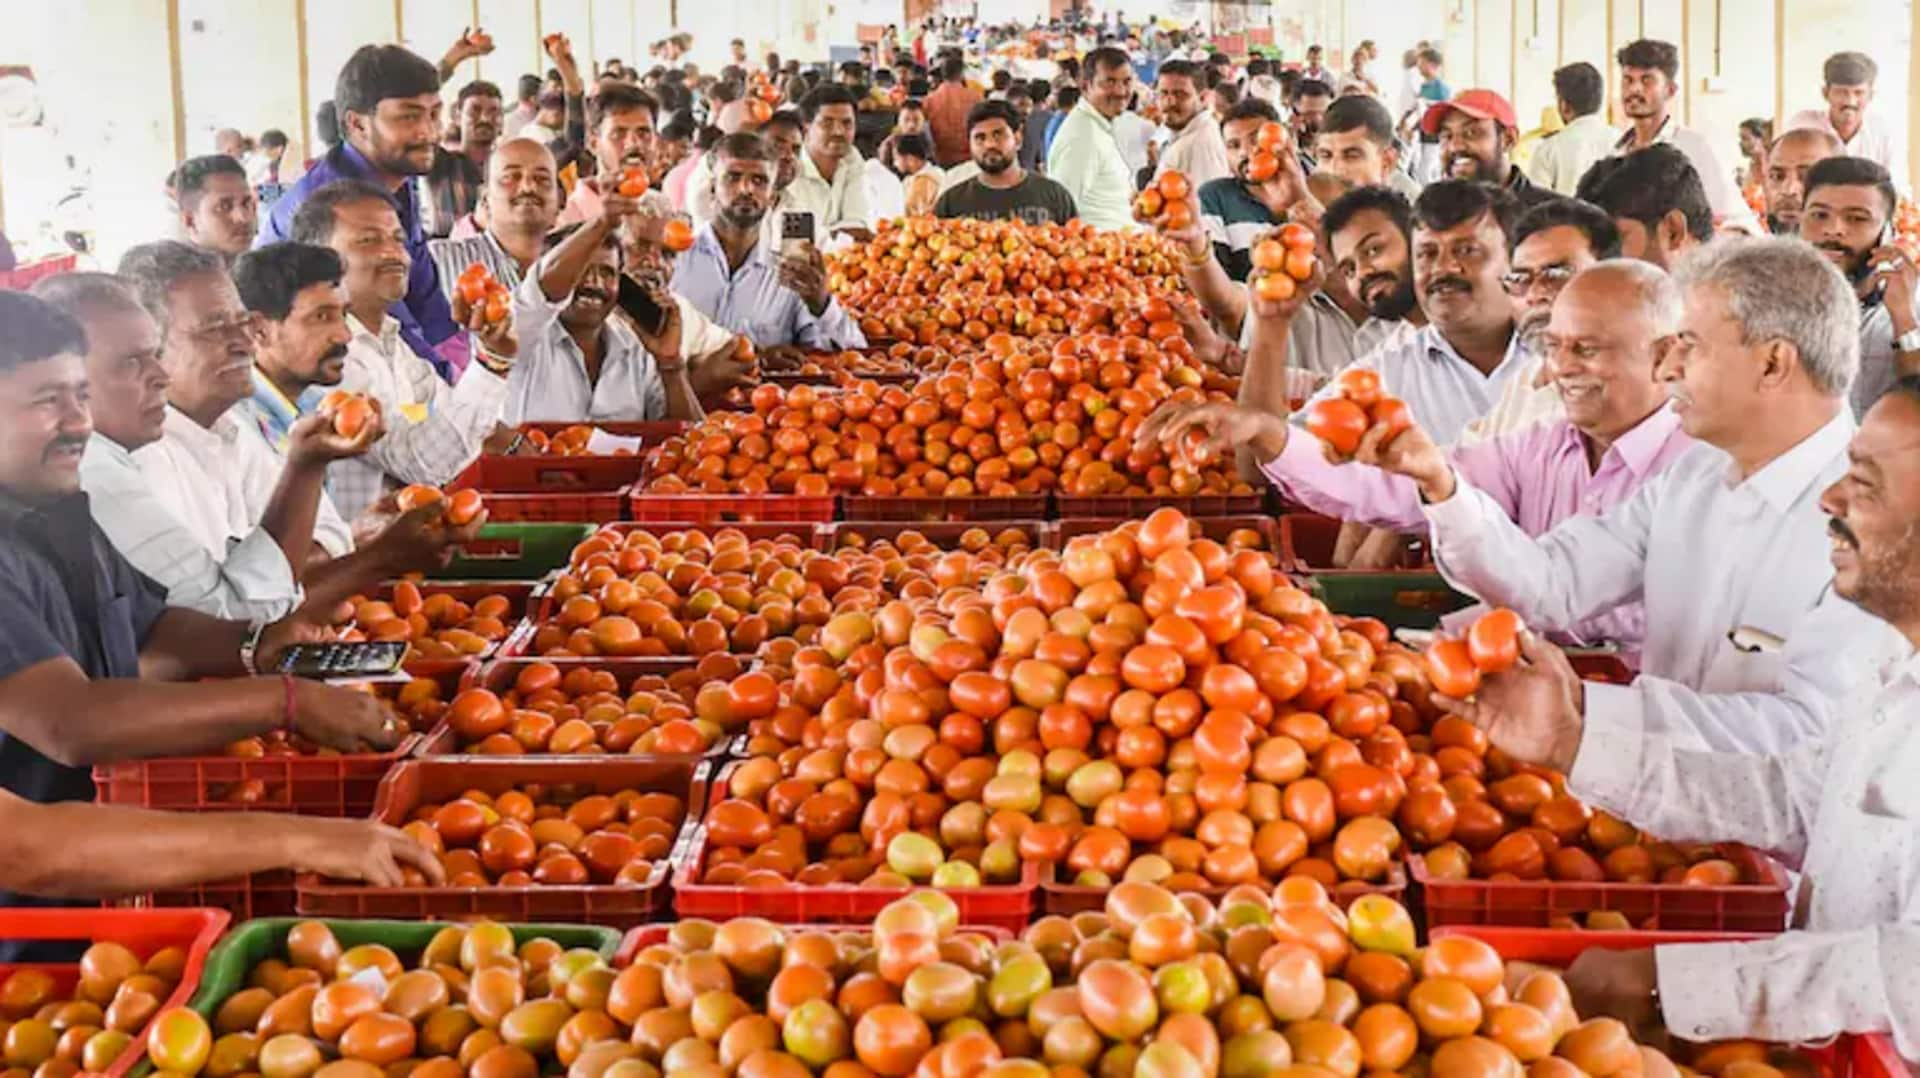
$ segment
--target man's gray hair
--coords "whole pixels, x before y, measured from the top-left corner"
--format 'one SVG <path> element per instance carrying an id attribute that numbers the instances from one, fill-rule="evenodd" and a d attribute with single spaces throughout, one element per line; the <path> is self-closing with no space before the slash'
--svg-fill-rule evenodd
<path id="1" fill-rule="evenodd" d="M 1590 265 L 1568 282 L 1568 286 L 1584 278 L 1618 281 L 1628 289 L 1639 311 L 1644 313 L 1656 338 L 1672 335 L 1679 332 L 1684 312 L 1683 298 L 1679 286 L 1669 274 L 1659 267 L 1639 259 L 1613 258 Z"/>
<path id="2" fill-rule="evenodd" d="M 184 278 L 210 274 L 227 275 L 228 269 L 225 260 L 216 252 L 173 240 L 162 240 L 132 247 L 124 254 L 117 268 L 117 276 L 133 289 L 141 304 L 154 319 L 164 339 L 169 331 L 172 289 Z"/>
<path id="3" fill-rule="evenodd" d="M 127 282 L 112 274 L 90 271 L 77 271 L 54 275 L 38 281 L 28 290 L 31 294 L 57 308 L 84 326 L 89 315 L 96 312 L 117 311 L 145 311 L 135 291 Z"/>
<path id="4" fill-rule="evenodd" d="M 1819 389 L 1830 396 L 1844 395 L 1859 370 L 1859 301 L 1841 273 L 1813 246 L 1797 238 L 1770 237 L 1766 238 L 1724 238 L 1707 244 L 1686 255 L 1676 267 L 1675 277 L 1683 291 L 1709 285 L 1722 292 L 1746 344 L 1778 339 L 1793 345 L 1808 376 Z"/>

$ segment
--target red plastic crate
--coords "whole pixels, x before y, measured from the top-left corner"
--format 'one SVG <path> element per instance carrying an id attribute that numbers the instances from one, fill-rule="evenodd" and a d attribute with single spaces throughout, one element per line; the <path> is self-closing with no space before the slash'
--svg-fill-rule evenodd
<path id="1" fill-rule="evenodd" d="M 1051 527 L 1040 519 L 983 519 L 969 522 L 953 521 L 928 522 L 860 519 L 823 525 L 821 529 L 821 549 L 831 552 L 844 546 L 849 535 L 860 535 L 870 544 L 879 540 L 895 541 L 906 532 L 919 533 L 941 550 L 955 550 L 962 535 L 974 529 L 982 529 L 992 537 L 1009 528 L 1023 530 L 1028 534 L 1032 549 L 1045 549 L 1051 546 Z"/>
<path id="2" fill-rule="evenodd" d="M 1277 522 L 1271 517 L 1255 513 L 1229 516 L 1195 518 L 1203 537 L 1222 543 L 1233 531 L 1250 530 L 1258 533 L 1262 541 L 1262 549 L 1279 557 L 1282 547 Z M 1071 517 L 1054 521 L 1054 539 L 1056 548 L 1063 548 L 1066 541 L 1081 535 L 1096 534 L 1112 530 L 1126 523 L 1126 519 Z"/>
<path id="3" fill-rule="evenodd" d="M 1086 912 L 1100 912 L 1104 910 L 1106 897 L 1111 888 L 1059 882 L 1057 868 L 1051 866 L 1041 877 L 1041 913 L 1048 915 L 1071 915 Z M 1328 891 L 1330 897 L 1344 909 L 1360 897 L 1367 894 L 1383 894 L 1405 904 L 1407 876 L 1402 864 L 1395 862 L 1385 883 L 1373 884 L 1356 881 L 1344 881 Z M 1194 891 L 1217 903 L 1228 891 L 1228 887 L 1207 887 Z"/>
<path id="4" fill-rule="evenodd" d="M 835 496 L 711 494 L 670 494 L 649 492 L 636 483 L 628 493 L 629 520 L 650 522 L 694 521 L 708 523 L 751 522 L 827 522 L 835 519 L 837 500 Z"/>
<path id="5" fill-rule="evenodd" d="M 621 519 L 627 490 L 639 478 L 644 468 L 642 457 L 481 456 L 446 487 L 450 490 L 473 488 L 482 492 L 490 522 L 601 522 Z"/>
<path id="6" fill-rule="evenodd" d="M 1580 883 L 1544 881 L 1439 880 L 1428 875 L 1422 855 L 1408 858 L 1413 880 L 1420 888 L 1427 925 L 1431 928 L 1454 925 L 1494 925 L 1546 928 L 1556 915 L 1574 915 L 1596 910 L 1618 911 L 1637 925 L 1653 917 L 1661 931 L 1718 931 L 1776 933 L 1784 928 L 1789 905 L 1788 880 L 1780 866 L 1745 846 L 1721 846 L 1721 854 L 1741 866 L 1746 874 L 1767 883 L 1723 886 L 1623 883 Z"/>
<path id="7" fill-rule="evenodd" d="M 599 530 L 623 536 L 637 530 L 658 536 L 678 531 L 698 532 L 710 536 L 729 530 L 739 532 L 750 542 L 790 538 L 810 549 L 822 549 L 819 523 L 808 521 L 748 521 L 740 522 L 715 520 L 674 522 L 649 519 L 609 523 Z"/>
<path id="8" fill-rule="evenodd" d="M 1048 514 L 1048 494 L 1031 495 L 950 497 L 873 497 L 861 495 L 843 495 L 841 516 L 849 521 L 972 522 L 1045 519 Z"/>
<path id="9" fill-rule="evenodd" d="M 202 883 L 177 890 L 133 896 L 107 903 L 111 906 L 128 909 L 158 909 L 209 908 L 224 911 L 237 923 L 259 918 L 292 916 L 295 911 L 295 880 L 291 870 L 279 870 L 235 879 Z"/>
<path id="10" fill-rule="evenodd" d="M 671 914 L 671 862 L 663 859 L 662 870 L 645 886 L 605 885 L 500 887 L 373 887 L 335 882 L 305 873 L 296 879 L 297 911 L 302 916 L 458 920 L 482 917 L 518 923 L 580 923 L 628 927 Z M 703 811 L 708 785 L 695 757 L 667 757 L 483 759 L 469 756 L 413 760 L 401 765 L 382 783 L 373 818 L 397 827 L 406 823 L 417 806 L 429 802 L 443 802 L 474 788 L 491 795 L 530 785 L 572 787 L 584 793 L 612 793 L 624 789 L 679 793 L 690 823 Z"/>
<path id="11" fill-rule="evenodd" d="M 923 887 L 866 887 L 853 884 L 767 888 L 696 883 L 705 867 L 706 828 L 698 826 L 683 831 L 674 869 L 674 909 L 678 916 L 723 920 L 740 916 L 755 916 L 782 923 L 851 924 L 870 923 L 887 904 Z M 955 901 L 962 924 L 994 926 L 1016 933 L 1025 927 L 1035 912 L 1039 875 L 1033 863 L 1024 863 L 1019 884 L 939 889 Z"/>
<path id="12" fill-rule="evenodd" d="M 1224 517 L 1259 514 L 1263 511 L 1265 497 L 1261 492 L 1244 494 L 1152 495 L 1053 495 L 1054 516 L 1058 518 L 1139 519 L 1162 507 L 1175 508 L 1189 517 Z"/>
<path id="13" fill-rule="evenodd" d="M 649 924 L 632 928 L 623 936 L 613 961 L 613 969 L 620 970 L 630 965 L 638 952 L 648 947 L 667 942 L 672 925 L 664 924 Z M 844 924 L 786 924 L 781 927 L 790 935 L 807 932 L 816 932 L 833 935 L 864 931 L 862 926 Z M 1014 933 L 1006 928 L 994 926 L 978 926 L 962 924 L 954 929 L 954 935 L 969 934 L 983 936 L 996 943 L 1014 939 Z"/>
<path id="14" fill-rule="evenodd" d="M 1502 958 L 1565 968 L 1589 947 L 1616 950 L 1638 949 L 1669 944 L 1733 942 L 1770 938 L 1764 933 L 1655 931 L 1573 931 L 1475 926 L 1437 928 L 1431 933 L 1433 940 L 1455 935 L 1480 939 L 1491 945 Z M 1905 1078 L 1913 1072 L 1901 1059 L 1889 1036 L 1877 1035 L 1842 1035 L 1826 1046 L 1801 1049 L 1818 1065 L 1822 1078 Z"/>
<path id="15" fill-rule="evenodd" d="M 483 687 L 502 694 L 511 686 L 521 670 L 536 662 L 547 662 L 560 668 L 563 674 L 575 668 L 605 669 L 614 673 L 623 695 L 630 693 L 635 680 L 650 675 L 697 686 L 700 682 L 695 673 L 698 660 L 690 657 L 547 659 L 514 656 L 485 664 L 462 687 Z M 478 760 L 495 760 L 503 758 L 462 754 L 458 749 L 458 736 L 444 720 L 427 734 L 416 752 L 418 757 L 457 757 Z M 672 755 L 595 754 L 564 757 L 601 760 L 614 759 L 691 759 Z M 731 738 L 723 737 L 704 756 L 725 756 Z M 505 759 L 554 759 L 558 756 L 505 757 Z M 752 665 L 743 661 L 743 669 Z"/>
<path id="16" fill-rule="evenodd" d="M 163 948 L 180 947 L 187 953 L 182 979 L 159 1010 L 185 1007 L 198 988 L 209 952 L 231 922 L 227 912 L 216 909 L 119 910 L 92 908 L 42 908 L 14 907 L 0 910 L 0 940 L 73 941 L 77 943 L 116 942 L 127 946 L 144 961 Z M 0 983 L 19 970 L 38 969 L 52 975 L 57 992 L 70 992 L 79 979 L 78 964 L 0 964 Z M 104 1073 L 108 1078 L 118 1078 L 145 1059 L 146 1036 L 143 1029 Z"/>
<path id="17" fill-rule="evenodd" d="M 470 606 L 486 596 L 498 595 L 508 600 L 509 606 L 504 622 L 508 631 L 507 636 L 498 642 L 490 642 L 490 646 L 474 658 L 483 659 L 499 653 L 512 644 L 538 606 L 536 599 L 542 585 L 535 581 L 441 581 L 423 580 L 413 582 L 424 599 L 442 593 Z M 397 581 L 387 581 L 377 587 L 369 597 L 390 602 Z M 408 665 L 425 662 L 438 663 L 460 660 L 415 658 Z"/>
<path id="18" fill-rule="evenodd" d="M 269 756 L 257 758 L 219 756 L 153 758 L 95 767 L 96 802 L 146 808 L 212 812 L 270 811 L 339 818 L 359 818 L 371 811 L 379 785 L 395 764 L 413 754 L 422 738 L 412 734 L 389 752 L 342 755 Z M 442 700 L 452 699 L 471 663 L 451 660 L 409 665 L 408 673 L 440 682 Z M 237 783 L 261 783 L 260 797 L 247 801 L 228 800 L 230 791 Z"/>
<path id="19" fill-rule="evenodd" d="M 1342 524 L 1340 520 L 1315 513 L 1286 513 L 1278 518 L 1282 568 L 1291 573 L 1321 575 L 1351 571 L 1333 568 L 1333 555 Z M 1431 572 L 1433 568 L 1423 543 L 1415 542 L 1410 548 L 1408 561 L 1398 568 L 1408 571 Z M 1384 571 L 1367 570 L 1377 576 Z"/>

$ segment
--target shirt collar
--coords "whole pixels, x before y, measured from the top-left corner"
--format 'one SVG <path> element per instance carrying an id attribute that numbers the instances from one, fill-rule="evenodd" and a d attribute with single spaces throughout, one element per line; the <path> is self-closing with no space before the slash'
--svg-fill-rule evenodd
<path id="1" fill-rule="evenodd" d="M 1455 349 L 1436 325 L 1430 323 L 1419 331 L 1423 355 L 1431 360 L 1439 352 L 1439 358 L 1447 358 L 1473 369 L 1478 370 Z M 1516 357 L 1523 353 L 1520 335 L 1514 331 L 1510 336 L 1509 342 L 1500 364 L 1485 376 L 1489 381 L 1516 362 Z"/>
<path id="2" fill-rule="evenodd" d="M 131 452 L 117 442 L 96 430 L 89 438 L 84 457 L 90 459 L 98 456 L 122 467 L 130 468 L 136 466 Z"/>
<path id="3" fill-rule="evenodd" d="M 1677 128 L 1677 122 L 1670 112 L 1648 145 L 1669 141 Z M 1616 149 L 1624 151 L 1634 146 L 1636 128 L 1629 122 L 1616 144 Z"/>
<path id="4" fill-rule="evenodd" d="M 1093 107 L 1086 97 L 1082 96 L 1076 104 L 1073 112 L 1082 113 L 1094 122 L 1101 130 L 1111 133 L 1113 129 L 1113 120 L 1103 115 L 1097 108 Z"/>
<path id="5" fill-rule="evenodd" d="M 694 248 L 688 253 L 702 255 L 715 261 L 723 274 L 729 273 L 728 256 L 710 221 L 696 232 Z M 742 272 L 749 266 L 758 265 L 772 267 L 773 255 L 768 246 L 760 237 L 765 234 L 764 225 L 754 245 L 741 267 Z"/>
<path id="6" fill-rule="evenodd" d="M 1843 403 L 1834 417 L 1795 446 L 1771 461 L 1745 481 L 1731 484 L 1736 489 L 1751 491 L 1777 511 L 1787 513 L 1811 484 L 1815 483 L 1836 457 L 1843 453 L 1855 429 L 1852 411 Z M 1733 477 L 1730 463 L 1729 480 Z"/>
<path id="7" fill-rule="evenodd" d="M 1680 433 L 1679 418 L 1669 402 L 1664 404 L 1615 440 L 1605 455 L 1617 458 L 1635 476 L 1643 478 L 1647 476 L 1672 438 Z M 1563 420 L 1571 436 L 1581 442 L 1584 451 L 1585 436 L 1569 422 Z"/>
<path id="8" fill-rule="evenodd" d="M 391 354 L 399 338 L 400 327 L 398 321 L 383 311 L 379 326 L 371 329 L 358 319 L 355 314 L 348 312 L 346 317 L 349 328 L 357 339 L 363 337 L 386 353 Z"/>
<path id="9" fill-rule="evenodd" d="M 1173 135 L 1169 142 L 1169 146 L 1190 138 L 1204 138 L 1206 128 L 1210 125 L 1217 127 L 1217 123 L 1214 119 L 1209 109 L 1203 107 L 1199 113 L 1182 129 L 1176 132 L 1169 132 Z"/>

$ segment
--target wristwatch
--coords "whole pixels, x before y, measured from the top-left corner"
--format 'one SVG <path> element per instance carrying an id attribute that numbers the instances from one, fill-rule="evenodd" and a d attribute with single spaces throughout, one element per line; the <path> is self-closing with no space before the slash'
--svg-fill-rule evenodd
<path id="1" fill-rule="evenodd" d="M 260 642 L 269 623 L 263 621 L 253 623 L 248 639 L 242 645 L 239 652 L 239 661 L 246 673 L 253 676 L 259 676 L 261 672 L 257 666 L 256 659 Z"/>

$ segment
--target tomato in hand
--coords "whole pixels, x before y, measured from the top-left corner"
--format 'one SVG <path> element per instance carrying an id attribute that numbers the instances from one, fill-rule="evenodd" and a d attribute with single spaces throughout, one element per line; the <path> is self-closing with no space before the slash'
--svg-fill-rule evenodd
<path id="1" fill-rule="evenodd" d="M 1343 398 L 1327 398 L 1315 402 L 1306 409 L 1305 423 L 1308 430 L 1343 456 L 1352 456 L 1369 426 L 1367 414 L 1358 404 Z"/>
<path id="2" fill-rule="evenodd" d="M 1473 694 L 1478 688 L 1482 670 L 1475 664 L 1467 643 L 1458 639 L 1435 640 L 1422 654 L 1429 678 L 1435 690 L 1449 697 L 1463 699 Z"/>
<path id="3" fill-rule="evenodd" d="M 1402 432 L 1412 427 L 1413 423 L 1410 409 L 1403 400 L 1392 397 L 1382 397 L 1370 410 L 1371 421 L 1376 425 L 1386 425 L 1387 431 L 1380 441 L 1381 448 L 1387 447 Z"/>
<path id="4" fill-rule="evenodd" d="M 1353 367 L 1342 371 L 1336 380 L 1340 394 L 1363 409 L 1371 409 L 1382 397 L 1382 382 L 1377 372 L 1369 368 Z"/>
<path id="5" fill-rule="evenodd" d="M 1467 645 L 1472 662 L 1482 673 L 1499 673 L 1511 668 L 1519 658 L 1519 634 L 1525 626 L 1515 611 L 1504 608 L 1495 608 L 1475 621 L 1467 634 Z"/>

